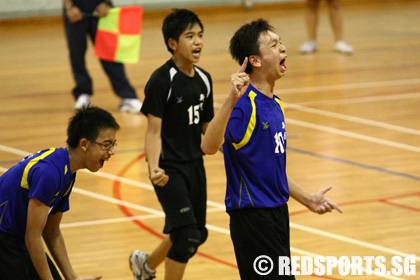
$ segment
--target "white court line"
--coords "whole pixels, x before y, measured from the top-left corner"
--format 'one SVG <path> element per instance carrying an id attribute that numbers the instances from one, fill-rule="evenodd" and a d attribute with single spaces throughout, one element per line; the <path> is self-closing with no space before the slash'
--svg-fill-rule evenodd
<path id="1" fill-rule="evenodd" d="M 417 135 L 420 136 L 420 130 L 417 130 L 385 123 L 366 119 L 347 115 L 337 113 L 311 108 L 306 107 L 298 104 L 284 103 L 285 108 L 289 108 L 297 110 L 315 114 L 333 118 L 359 123 L 366 125 L 376 126 L 381 128 L 400 132 L 404 133 Z M 420 92 L 418 96 L 420 97 Z"/>
<path id="2" fill-rule="evenodd" d="M 420 84 L 420 78 L 415 78 L 411 79 L 395 80 L 380 81 L 360 83 L 348 84 L 331 85 L 323 86 L 311 87 L 299 88 L 283 89 L 274 91 L 276 95 L 300 93 L 318 92 L 323 91 L 344 90 L 357 89 L 361 89 L 379 87 L 401 86 L 404 85 L 413 85 Z"/>
<path id="3" fill-rule="evenodd" d="M 380 246 L 373 244 L 346 237 L 328 232 L 308 227 L 290 222 L 291 229 L 292 228 L 293 228 L 308 232 L 319 235 L 327 237 L 345 242 L 376 250 L 388 253 L 392 255 L 404 256 L 405 257 L 410 256 L 414 257 L 417 261 L 420 261 L 420 257 L 416 255 L 410 254 Z"/>
<path id="4" fill-rule="evenodd" d="M 84 190 L 77 188 L 73 188 L 72 192 L 78 193 L 84 195 L 100 200 L 124 206 L 149 213 L 153 215 L 149 215 L 139 216 L 142 217 L 150 218 L 157 217 L 163 217 L 165 216 L 164 212 L 160 211 L 150 208 L 128 202 L 103 195 L 95 193 L 90 191 Z M 206 227 L 211 230 L 225 234 L 230 235 L 230 230 L 209 224 L 206 224 Z M 321 256 L 311 252 L 291 247 L 291 252 L 311 256 Z M 328 232 L 325 232 L 307 227 L 298 225 L 301 228 L 298 229 L 309 231 L 316 234 L 323 235 Z M 73 223 L 73 226 L 77 226 L 92 225 L 92 221 L 87 222 Z M 108 219 L 108 221 L 99 220 L 96 224 L 104 224 L 111 220 L 115 223 L 115 220 L 121 221 L 121 218 L 117 219 Z M 380 277 L 390 279 L 399 280 L 403 280 L 403 278 L 388 278 L 391 276 L 381 275 L 377 275 Z M 351 238 L 341 237 L 341 241 L 351 242 Z M 366 244 L 371 245 L 371 244 L 359 241 L 358 245 Z M 372 245 L 376 247 L 369 247 L 374 248 L 378 250 L 383 247 Z M 291 223 L 291 227 L 296 227 L 298 224 Z M 0 171 L 7 170 L 6 168 L 0 167 Z M 398 255 L 405 256 L 410 254 L 403 253 Z M 65 227 L 69 228 L 70 226 L 68 223 Z M 124 220 L 134 220 L 134 216 L 133 218 Z M 398 252 L 399 251 L 391 250 L 394 252 Z M 384 248 L 390 250 L 390 249 Z"/>
<path id="5" fill-rule="evenodd" d="M 377 138 L 356 133 L 350 132 L 329 127 L 310 123 L 292 119 L 287 118 L 287 123 L 296 125 L 317 130 L 325 132 L 339 135 L 374 143 L 396 148 L 414 152 L 420 153 L 420 147 L 413 146 L 400 143 L 381 139 Z"/>
<path id="6" fill-rule="evenodd" d="M 369 96 L 353 98 L 349 98 L 333 100 L 323 100 L 297 103 L 297 104 L 302 105 L 320 106 L 329 105 L 351 104 L 360 103 L 374 102 L 385 101 L 402 100 L 405 99 L 416 99 L 420 98 L 420 93 L 418 92 L 414 92 L 416 93 L 398 94 L 391 95 Z"/>
<path id="7" fill-rule="evenodd" d="M 90 226 L 106 224 L 119 223 L 131 221 L 136 220 L 145 220 L 150 219 L 161 218 L 165 216 L 166 215 L 158 214 L 149 214 L 151 215 L 146 215 L 129 217 L 115 218 L 96 220 L 68 223 L 61 223 L 59 227 L 66 228 L 81 227 L 86 226 Z M 222 210 L 215 208 L 209 208 L 211 209 L 207 209 L 207 213 L 221 212 Z"/>
<path id="8" fill-rule="evenodd" d="M 156 215 L 160 215 L 164 216 L 163 212 L 139 205 L 110 197 L 92 192 L 76 188 L 73 188 L 73 192 L 74 192 L 116 204 L 123 205 L 127 207 L 142 211 Z M 93 173 L 86 170 L 86 173 L 96 176 L 118 181 L 122 182 L 124 181 L 130 185 L 150 190 L 152 187 L 146 184 L 131 180 L 123 180 L 124 178 L 114 175 L 108 174 L 103 172 L 99 172 Z M 213 201 L 209 201 L 206 203 L 219 209 L 212 210 L 214 211 L 224 210 L 224 205 Z M 18 151 L 22 154 L 29 154 L 26 152 L 22 151 L 0 145 L 0 150 L 9 151 Z M 372 244 L 359 241 L 357 244 L 362 246 L 370 244 L 371 248 L 375 248 L 380 251 L 382 247 Z M 210 229 L 220 232 L 225 233 L 226 229 L 221 228 L 207 224 Z M 301 226 L 297 224 L 291 223 L 291 227 L 303 230 L 304 229 L 310 229 L 309 227 Z M 324 232 L 316 229 L 313 229 L 312 233 L 318 234 L 322 236 L 325 236 Z M 352 243 L 351 239 L 344 237 L 340 240 Z M 0 167 L 0 171 L 6 172 L 7 169 Z M 404 256 L 409 254 L 401 252 L 398 254 Z M 106 174 L 106 178 L 104 175 L 102 174 Z M 399 252 L 393 250 L 393 252 Z M 3 149 L 5 147 L 8 149 Z M 384 249 L 392 250 L 386 248 Z M 300 226 L 300 228 L 296 227 Z"/>
<path id="9" fill-rule="evenodd" d="M 114 223 L 118 223 L 136 220 L 140 220 L 153 219 L 162 217 L 162 215 L 152 214 L 148 215 L 145 215 L 129 217 L 118 218 L 89 221 L 78 222 L 68 223 L 62 223 L 60 224 L 60 228 L 69 228 L 80 227 L 97 225 L 101 225 Z"/>

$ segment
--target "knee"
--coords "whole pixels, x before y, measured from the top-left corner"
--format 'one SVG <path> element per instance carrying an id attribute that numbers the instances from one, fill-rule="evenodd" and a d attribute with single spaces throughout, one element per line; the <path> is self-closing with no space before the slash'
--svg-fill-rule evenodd
<path id="1" fill-rule="evenodd" d="M 206 227 L 203 227 L 203 228 L 199 230 L 201 234 L 200 245 L 202 244 L 207 240 L 208 236 L 208 231 Z"/>
<path id="2" fill-rule="evenodd" d="M 336 0 L 331 0 L 327 2 L 329 3 L 328 4 L 330 11 L 337 11 L 341 9 L 340 5 L 340 1 Z"/>
<path id="3" fill-rule="evenodd" d="M 306 5 L 308 10 L 313 11 L 311 12 L 316 12 L 318 11 L 319 3 L 320 5 L 320 0 L 307 0 Z"/>
<path id="4" fill-rule="evenodd" d="M 202 235 L 200 231 L 194 226 L 185 226 L 185 227 L 174 229 L 170 235 L 171 243 L 172 241 L 172 246 L 167 256 L 169 258 L 182 263 L 187 263 L 190 258 L 194 256 L 197 251 L 198 246 L 202 243 Z"/>

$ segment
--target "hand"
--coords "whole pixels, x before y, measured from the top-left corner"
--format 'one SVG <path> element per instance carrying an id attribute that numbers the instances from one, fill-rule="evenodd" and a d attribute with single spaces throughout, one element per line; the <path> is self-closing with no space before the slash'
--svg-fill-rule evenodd
<path id="1" fill-rule="evenodd" d="M 79 278 L 76 280 L 97 280 L 102 279 L 102 276 L 93 276 L 95 277 L 85 278 Z"/>
<path id="2" fill-rule="evenodd" d="M 245 93 L 247 88 L 249 84 L 249 76 L 245 72 L 246 67 L 248 62 L 248 57 L 246 57 L 243 62 L 242 66 L 241 67 L 237 73 L 231 75 L 231 89 L 230 93 L 234 98 L 238 99 Z"/>
<path id="3" fill-rule="evenodd" d="M 153 184 L 158 186 L 162 187 L 166 185 L 169 179 L 169 176 L 164 173 L 166 172 L 162 169 L 158 167 L 157 167 L 153 169 L 151 173 L 150 178 Z"/>
<path id="4" fill-rule="evenodd" d="M 332 201 L 325 197 L 325 193 L 332 189 L 332 185 L 321 190 L 312 196 L 312 199 L 308 207 L 310 210 L 319 214 L 323 214 L 327 212 L 330 212 L 335 209 L 339 212 L 343 214 L 343 210 L 337 205 Z"/>
<path id="5" fill-rule="evenodd" d="M 75 23 L 81 21 L 83 18 L 83 14 L 81 10 L 76 6 L 72 6 L 71 8 L 67 9 L 66 10 L 66 15 L 69 20 L 71 23 Z"/>
<path id="6" fill-rule="evenodd" d="M 96 7 L 93 13 L 96 17 L 104 17 L 108 15 L 109 11 L 111 8 L 108 3 L 102 2 Z"/>

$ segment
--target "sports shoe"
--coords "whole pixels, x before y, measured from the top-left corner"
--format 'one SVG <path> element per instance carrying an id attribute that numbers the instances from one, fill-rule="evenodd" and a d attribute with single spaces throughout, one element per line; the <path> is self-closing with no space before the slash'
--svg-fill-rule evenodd
<path id="1" fill-rule="evenodd" d="M 335 43 L 335 51 L 345 54 L 349 54 L 349 55 L 354 53 L 354 51 L 351 45 L 349 45 L 346 41 L 340 40 Z"/>
<path id="2" fill-rule="evenodd" d="M 146 252 L 138 250 L 134 250 L 131 254 L 129 258 L 129 262 L 130 268 L 134 276 L 134 280 L 145 280 L 154 279 L 155 277 L 156 271 L 151 272 L 147 272 L 145 268 L 145 265 L 149 256 Z"/>
<path id="3" fill-rule="evenodd" d="M 79 110 L 77 109 L 82 109 L 83 107 L 87 107 L 90 103 L 90 95 L 88 94 L 81 94 L 77 99 L 74 105 L 74 109 Z"/>
<path id="4" fill-rule="evenodd" d="M 308 40 L 310 41 L 306 41 L 303 45 L 301 45 L 300 49 L 300 53 L 303 54 L 309 54 L 315 52 L 317 49 L 317 42 L 313 40 Z"/>
<path id="5" fill-rule="evenodd" d="M 139 100 L 135 98 L 123 98 L 120 103 L 119 108 L 120 111 L 123 112 L 136 113 L 140 113 L 140 110 L 142 106 L 142 102 Z"/>

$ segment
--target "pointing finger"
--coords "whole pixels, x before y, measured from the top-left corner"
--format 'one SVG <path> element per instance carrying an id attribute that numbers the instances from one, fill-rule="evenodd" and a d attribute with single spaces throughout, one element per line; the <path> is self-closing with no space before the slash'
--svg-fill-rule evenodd
<path id="1" fill-rule="evenodd" d="M 242 64 L 240 69 L 239 69 L 238 73 L 242 73 L 245 72 L 246 66 L 247 68 L 248 57 L 245 57 L 245 58 Z"/>

